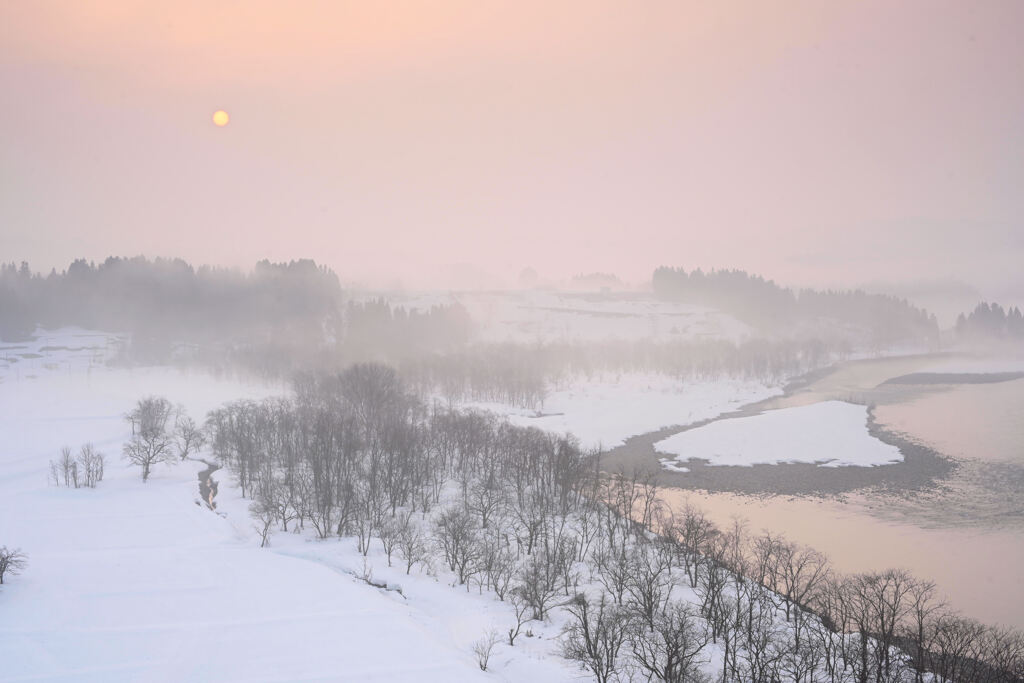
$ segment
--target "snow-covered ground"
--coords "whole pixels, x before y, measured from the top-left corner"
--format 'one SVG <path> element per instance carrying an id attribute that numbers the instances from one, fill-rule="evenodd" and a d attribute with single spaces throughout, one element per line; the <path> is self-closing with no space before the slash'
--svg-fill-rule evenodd
<path id="1" fill-rule="evenodd" d="M 355 298 L 384 297 L 394 305 L 417 310 L 426 310 L 435 305 L 459 303 L 466 309 L 476 325 L 477 340 L 490 342 L 585 341 L 656 339 L 664 340 L 725 339 L 737 342 L 752 335 L 751 328 L 730 315 L 708 307 L 662 301 L 644 294 L 584 294 L 534 290 L 500 292 L 403 293 L 363 294 Z"/>
<path id="2" fill-rule="evenodd" d="M 411 680 L 434 681 L 494 679 L 479 670 L 470 648 L 489 626 L 507 627 L 509 607 L 486 596 L 466 595 L 425 574 L 402 581 L 406 597 L 372 588 L 345 571 L 360 562 L 345 539 L 323 543 L 280 533 L 272 548 L 261 549 L 245 505 L 222 471 L 218 515 L 198 503 L 197 462 L 157 466 L 148 483 L 118 456 L 129 431 L 122 415 L 144 394 L 163 395 L 198 419 L 226 400 L 279 394 L 282 388 L 179 372 L 171 368 L 119 369 L 101 365 L 113 336 L 66 330 L 4 352 L 23 355 L 0 370 L 0 545 L 19 548 L 29 556 L 26 570 L 0 587 L 0 680 L 133 681 Z M 554 681 L 571 679 L 577 672 L 555 654 L 557 626 L 549 624 L 532 639 L 520 637 L 515 648 L 497 646 L 492 666 L 499 679 Z M 89 441 L 108 456 L 105 478 L 96 489 L 60 489 L 48 483 L 48 464 L 65 444 L 76 448 Z"/>
<path id="3" fill-rule="evenodd" d="M 468 407 L 487 410 L 506 416 L 516 425 L 531 426 L 559 433 L 570 432 L 580 439 L 581 445 L 588 448 L 613 448 L 620 445 L 629 437 L 654 431 L 666 427 L 690 424 L 712 418 L 750 403 L 782 393 L 782 387 L 770 387 L 758 382 L 727 379 L 710 382 L 684 382 L 664 375 L 643 373 L 627 373 L 589 379 L 582 377 L 568 381 L 550 391 L 544 402 L 542 414 L 538 416 L 537 411 L 496 403 L 479 402 L 464 404 Z"/>
<path id="4" fill-rule="evenodd" d="M 74 328 L 65 328 L 52 331 L 38 330 L 32 340 L 17 342 L 0 342 L 0 382 L 9 382 L 75 372 L 88 373 L 94 368 L 104 368 L 107 361 L 116 354 L 124 342 L 124 336 Z"/>
<path id="5" fill-rule="evenodd" d="M 656 443 L 655 451 L 676 457 L 666 462 L 673 469 L 679 468 L 691 458 L 706 460 L 711 465 L 736 466 L 750 466 L 758 464 L 815 463 L 825 467 L 858 466 L 873 466 L 902 461 L 903 457 L 896 447 L 885 443 L 870 435 L 867 425 L 867 407 L 840 401 L 825 401 L 805 406 L 775 410 L 748 417 L 723 420 L 676 434 Z"/>
<path id="6" fill-rule="evenodd" d="M 512 607 L 486 591 L 457 585 L 445 567 L 389 567 L 380 543 L 374 541 L 365 559 L 352 538 L 313 539 L 310 533 L 271 532 L 269 548 L 262 548 L 248 505 L 224 469 L 213 475 L 220 481 L 216 513 L 199 502 L 197 474 L 204 466 L 194 461 L 158 466 L 148 482 L 117 456 L 129 432 L 123 416 L 141 395 L 163 395 L 197 418 L 228 400 L 278 395 L 284 388 L 163 368 L 123 369 L 102 364 L 118 343 L 111 335 L 95 335 L 86 349 L 67 342 L 85 333 L 65 331 L 11 350 L 24 354 L 0 372 L 0 545 L 20 548 L 29 556 L 27 569 L 0 587 L 0 681 L 46 680 L 87 681 L 280 681 L 289 680 L 394 681 L 510 680 L 536 683 L 590 679 L 589 675 L 560 656 L 565 610 L 553 608 L 548 622 L 528 622 L 512 648 L 499 639 L 486 673 L 480 670 L 471 648 L 488 632 L 502 636 L 515 622 Z M 545 409 L 566 409 L 555 425 L 582 430 L 585 440 L 609 442 L 662 426 L 702 420 L 779 390 L 747 383 L 679 384 L 663 377 L 630 375 L 556 390 Z M 69 489 L 48 483 L 48 463 L 64 444 L 75 448 L 90 441 L 108 456 L 106 476 L 96 489 Z M 842 440 L 851 438 L 852 424 L 801 415 L 800 425 L 838 430 Z M 701 656 L 705 672 L 719 671 L 723 661 L 722 644 L 709 644 Z M 695 604 L 698 595 L 681 580 L 674 585 L 673 599 Z M 789 628 L 780 613 L 776 615 L 779 629 Z M 546 419 L 514 415 L 515 421 Z M 366 584 L 369 577 L 387 590 Z M 747 418 L 712 424 L 743 423 Z"/>

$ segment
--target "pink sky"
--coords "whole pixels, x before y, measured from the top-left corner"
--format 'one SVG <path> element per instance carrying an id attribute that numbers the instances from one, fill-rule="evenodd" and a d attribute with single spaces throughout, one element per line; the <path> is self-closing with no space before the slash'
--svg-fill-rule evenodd
<path id="1" fill-rule="evenodd" d="M 602 270 L 639 282 L 657 265 L 746 268 L 792 284 L 849 285 L 874 280 L 959 277 L 990 291 L 1024 290 L 1024 2 L 1008 1 L 746 2 L 528 2 L 204 2 L 6 2 L 0 9 L 0 257 L 47 269 L 75 258 L 143 253 L 246 266 L 257 260 L 311 257 L 334 267 L 344 279 L 379 284 L 451 284 L 452 264 L 470 264 L 509 285 L 526 265 L 551 278 Z M 210 114 L 223 107 L 233 118 L 225 129 L 212 126 Z"/>

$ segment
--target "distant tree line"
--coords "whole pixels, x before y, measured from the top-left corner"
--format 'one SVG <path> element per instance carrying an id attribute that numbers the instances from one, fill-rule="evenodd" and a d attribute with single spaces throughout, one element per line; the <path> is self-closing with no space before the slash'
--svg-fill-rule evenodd
<path id="1" fill-rule="evenodd" d="M 306 259 L 284 263 L 258 262 L 250 272 L 206 266 L 195 268 L 181 259 L 139 258 L 109 258 L 98 264 L 76 259 L 64 272 L 34 273 L 27 264 L 0 264 L 0 340 L 13 341 L 29 338 L 38 326 L 49 329 L 71 326 L 127 333 L 131 339 L 125 353 L 130 359 L 150 362 L 195 361 L 214 366 L 241 366 L 262 374 L 287 376 L 298 369 L 343 367 L 354 362 L 372 360 L 397 362 L 417 354 L 442 352 L 466 343 L 472 327 L 467 313 L 460 305 L 441 305 L 422 311 L 393 307 L 383 300 L 347 303 L 335 273 Z"/>
<path id="2" fill-rule="evenodd" d="M 1024 316 L 1019 308 L 1015 306 L 1005 310 L 1000 304 L 981 302 L 966 316 L 961 313 L 958 317 L 955 329 L 958 339 L 966 341 L 979 340 L 989 340 L 1024 341 Z"/>
<path id="3" fill-rule="evenodd" d="M 791 332 L 795 326 L 830 319 L 864 330 L 865 343 L 880 345 L 907 343 L 937 344 L 939 329 L 934 316 L 902 299 L 882 294 L 869 294 L 860 290 L 843 291 L 802 289 L 798 291 L 783 287 L 770 280 L 738 270 L 687 271 L 681 268 L 660 267 L 653 273 L 652 284 L 655 294 L 666 299 L 706 305 L 721 309 L 758 328 L 776 333 Z"/>
<path id="4" fill-rule="evenodd" d="M 479 344 L 445 354 L 431 354 L 410 359 L 400 364 L 401 376 L 421 394 L 439 396 L 452 403 L 462 401 L 498 402 L 529 408 L 541 408 L 550 388 L 561 381 L 610 373 L 646 372 L 664 374 L 684 381 L 699 381 L 730 377 L 773 384 L 833 363 L 848 356 L 851 347 L 845 342 L 827 344 L 819 340 L 774 340 L 756 339 L 738 343 L 721 340 L 670 341 L 643 340 L 578 343 Z"/>
<path id="5" fill-rule="evenodd" d="M 76 260 L 64 271 L 41 276 L 26 265 L 0 264 L 0 337 L 9 341 L 29 336 L 37 326 L 52 328 L 70 325 L 128 333 L 127 360 L 193 362 L 217 369 L 242 368 L 264 376 L 289 377 L 300 371 L 337 372 L 356 362 L 384 362 L 401 366 L 403 376 L 419 387 L 433 386 L 446 396 L 536 405 L 553 379 L 610 371 L 656 371 L 685 379 L 713 378 L 725 375 L 775 381 L 821 366 L 849 354 L 858 339 L 845 331 L 820 329 L 739 343 L 712 340 L 668 341 L 649 340 L 530 344 L 472 344 L 473 323 L 465 309 L 457 303 L 416 310 L 393 306 L 384 300 L 346 301 L 335 273 L 308 260 L 277 264 L 262 261 L 250 272 L 204 266 L 196 268 L 179 259 L 111 258 L 99 264 Z M 670 298 L 693 299 L 734 311 L 743 306 L 793 331 L 800 327 L 794 312 L 872 322 L 880 331 L 871 344 L 931 334 L 933 319 L 893 298 L 851 293 L 794 292 L 736 270 L 708 273 L 659 269 L 655 274 L 655 292 Z"/>
<path id="6" fill-rule="evenodd" d="M 392 306 L 384 299 L 378 298 L 361 302 L 351 301 L 345 306 L 343 344 L 338 354 L 353 362 L 372 361 L 398 363 L 409 358 L 427 354 L 444 353 L 463 347 L 469 342 L 473 329 L 473 323 L 466 309 L 457 303 L 435 305 L 423 310 Z"/>
<path id="7" fill-rule="evenodd" d="M 52 328 L 71 326 L 130 333 L 137 348 L 152 344 L 157 352 L 170 340 L 186 342 L 207 342 L 213 340 L 265 340 L 322 334 L 323 325 L 336 313 L 341 299 L 341 288 L 334 273 L 308 260 L 277 264 L 261 260 L 249 274 L 233 269 L 204 266 L 196 268 L 179 259 L 148 259 L 141 257 L 127 258 L 111 257 L 98 264 L 76 259 L 65 271 L 52 270 L 47 276 L 32 272 L 27 263 L 0 265 L 0 337 L 10 340 L 29 336 L 37 326 Z"/>
<path id="8" fill-rule="evenodd" d="M 568 621 L 562 641 L 565 654 L 603 681 L 625 678 L 667 681 L 827 681 L 837 683 L 920 681 L 931 671 L 949 681 L 996 682 L 1019 681 L 1024 674 L 1024 640 L 1016 631 L 986 627 L 945 609 L 933 586 L 898 570 L 848 576 L 835 573 L 821 554 L 777 536 L 750 534 L 741 522 L 720 530 L 695 507 L 671 510 L 662 505 L 654 478 L 601 471 L 599 454 L 581 450 L 572 438 L 516 426 L 487 413 L 453 410 L 423 403 L 389 366 L 361 363 L 339 374 L 302 376 L 290 397 L 229 403 L 210 413 L 206 428 L 213 453 L 231 469 L 268 543 L 273 529 L 311 531 L 320 538 L 351 537 L 364 556 L 374 547 L 406 571 L 442 572 L 455 585 L 490 593 L 511 606 L 503 641 L 513 648 L 525 624 L 549 619 L 553 610 L 562 610 Z M 493 633 L 473 646 L 483 669 L 497 641 Z"/>

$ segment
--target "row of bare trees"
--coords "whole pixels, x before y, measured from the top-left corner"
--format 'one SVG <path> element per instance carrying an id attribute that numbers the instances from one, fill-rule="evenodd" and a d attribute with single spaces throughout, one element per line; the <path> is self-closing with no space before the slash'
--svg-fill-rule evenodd
<path id="1" fill-rule="evenodd" d="M 603 681 L 624 678 L 671 681 L 827 681 L 837 683 L 922 680 L 924 671 L 936 672 L 951 681 L 1018 681 L 1024 664 L 1020 634 L 972 625 L 944 608 L 931 585 L 897 571 L 851 576 L 836 575 L 821 554 L 776 536 L 750 534 L 742 523 L 720 530 L 695 507 L 670 512 L 660 502 L 655 480 L 645 476 L 601 473 L 598 454 L 583 452 L 572 439 L 513 425 L 490 414 L 424 405 L 386 365 L 357 365 L 338 375 L 302 377 L 291 397 L 229 403 L 209 415 L 206 432 L 215 455 L 231 468 L 261 525 L 265 543 L 273 530 L 311 529 L 318 537 L 351 536 L 364 556 L 378 542 L 390 565 L 446 574 L 454 587 L 492 593 L 512 606 L 504 641 L 511 648 L 531 621 L 565 620 L 564 653 Z"/>
<path id="2" fill-rule="evenodd" d="M 761 339 L 737 344 L 722 340 L 666 341 L 645 340 L 574 343 L 549 342 L 530 345 L 512 344 L 480 344 L 442 354 L 424 355 L 407 359 L 401 365 L 401 376 L 421 393 L 440 395 L 451 403 L 469 401 L 499 402 L 529 408 L 542 407 L 549 387 L 565 377 L 591 376 L 602 373 L 654 372 L 689 381 L 715 379 L 725 376 L 773 383 L 817 369 L 846 356 L 851 347 L 843 341 L 799 340 L 769 341 Z"/>
<path id="3" fill-rule="evenodd" d="M 688 505 L 674 514 L 662 515 L 655 511 L 656 544 L 671 546 L 694 593 L 714 641 L 725 646 L 720 680 L 765 681 L 777 680 L 847 682 L 923 681 L 929 672 L 949 681 L 998 682 L 1024 680 L 1024 635 L 1012 629 L 986 626 L 957 614 L 944 603 L 932 582 L 919 580 L 903 569 L 847 575 L 835 572 L 821 553 L 769 533 L 751 535 L 743 522 L 735 521 L 729 529 L 718 530 L 699 509 Z"/>
<path id="4" fill-rule="evenodd" d="M 936 680 L 994 683 L 1024 680 L 1024 635 L 1011 629 L 989 627 L 958 615 L 942 602 L 933 584 L 897 570 L 848 575 L 835 573 L 821 553 L 770 534 L 752 535 L 741 521 L 720 530 L 697 508 L 688 505 L 672 513 L 659 505 L 651 481 L 613 474 L 600 486 L 602 508 L 609 512 L 588 563 L 590 587 L 566 606 L 571 615 L 565 643 L 565 655 L 583 664 L 599 680 L 638 678 L 645 680 L 691 681 L 710 676 L 719 681 L 821 681 L 853 683 Z M 640 523 L 616 530 L 615 519 L 631 519 Z M 717 660 L 717 671 L 708 671 L 706 665 Z"/>
<path id="5" fill-rule="evenodd" d="M 66 446 L 62 448 L 60 457 L 56 460 L 50 460 L 49 475 L 52 484 L 56 486 L 63 486 L 71 488 L 95 488 L 103 478 L 106 459 L 103 453 L 95 449 L 91 442 L 81 446 L 77 455 L 73 455 L 70 447 Z"/>

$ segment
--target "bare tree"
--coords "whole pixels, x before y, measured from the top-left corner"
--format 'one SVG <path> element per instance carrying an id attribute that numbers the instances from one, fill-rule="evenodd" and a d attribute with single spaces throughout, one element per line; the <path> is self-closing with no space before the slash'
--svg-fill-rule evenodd
<path id="1" fill-rule="evenodd" d="M 691 587 L 697 587 L 697 572 L 700 563 L 701 555 L 716 531 L 714 524 L 704 516 L 703 511 L 687 502 L 684 508 L 681 522 L 678 526 L 678 541 L 682 549 L 682 557 L 684 568 L 689 579 Z"/>
<path id="2" fill-rule="evenodd" d="M 631 631 L 631 622 L 627 610 L 609 601 L 603 593 L 595 605 L 584 594 L 578 594 L 565 606 L 573 619 L 566 625 L 563 652 L 566 658 L 578 662 L 594 673 L 598 683 L 608 683 L 617 672 L 619 665 L 618 658 L 621 648 L 627 641 Z"/>
<path id="3" fill-rule="evenodd" d="M 779 550 L 778 575 L 779 580 L 776 589 L 780 591 L 784 599 L 786 618 L 790 619 L 793 605 L 804 606 L 823 583 L 828 575 L 828 560 L 824 555 L 808 547 L 783 542 L 778 545 Z"/>
<path id="4" fill-rule="evenodd" d="M 936 587 L 934 583 L 930 581 L 915 580 L 909 590 L 908 602 L 909 622 L 902 628 L 902 634 L 910 645 L 910 652 L 915 673 L 915 683 L 923 683 L 927 664 L 927 651 L 930 645 L 929 638 L 928 622 L 936 614 L 945 607 L 943 602 L 938 599 Z"/>
<path id="5" fill-rule="evenodd" d="M 94 448 L 92 444 L 85 444 L 81 448 L 77 456 L 73 458 L 71 448 L 66 446 L 61 449 L 61 455 L 59 459 L 50 461 L 49 471 L 52 482 L 57 486 L 63 485 L 70 488 L 88 487 L 93 488 L 102 480 L 104 472 L 105 456 Z"/>
<path id="6" fill-rule="evenodd" d="M 61 457 L 56 461 L 51 461 L 50 469 L 52 478 L 58 487 L 62 482 L 65 487 L 71 487 L 78 488 L 78 467 L 71 450 L 70 446 L 64 446 L 61 450 Z"/>
<path id="7" fill-rule="evenodd" d="M 519 573 L 519 581 L 517 589 L 523 597 L 531 606 L 533 619 L 544 621 L 559 592 L 557 568 L 546 552 L 538 551 L 528 558 Z"/>
<path id="8" fill-rule="evenodd" d="M 8 549 L 5 545 L 0 548 L 0 585 L 4 584 L 4 578 L 6 574 L 15 575 L 20 574 L 27 564 L 27 556 L 18 549 Z"/>
<path id="9" fill-rule="evenodd" d="M 103 478 L 104 474 L 105 458 L 104 454 L 96 450 L 90 442 L 82 446 L 77 457 L 77 461 L 78 469 L 82 477 L 82 484 L 90 488 L 94 488 Z"/>
<path id="10" fill-rule="evenodd" d="M 902 658 L 894 656 L 894 651 L 897 644 L 897 634 L 910 609 L 911 589 L 914 583 L 913 577 L 906 570 L 888 570 L 879 574 L 868 575 L 864 583 L 871 606 L 874 620 L 873 634 L 877 641 L 875 674 L 877 680 L 892 680 L 897 678 L 903 667 Z"/>
<path id="11" fill-rule="evenodd" d="M 665 554 L 659 552 L 645 544 L 634 549 L 625 586 L 630 598 L 631 606 L 642 615 L 649 628 L 654 628 L 655 616 L 669 599 L 672 589 L 670 570 L 666 562 L 667 558 Z"/>
<path id="12" fill-rule="evenodd" d="M 160 397 L 148 397 L 140 400 L 135 408 L 125 418 L 132 424 L 133 434 L 123 449 L 124 455 L 131 463 L 142 467 L 142 481 L 147 481 L 153 466 L 161 462 L 173 463 L 174 459 L 172 435 L 168 431 L 168 424 L 173 413 L 173 408 L 167 399 Z"/>
<path id="13" fill-rule="evenodd" d="M 508 640 L 510 646 L 514 646 L 514 642 L 520 633 L 523 625 L 528 622 L 534 620 L 528 614 L 530 607 L 529 601 L 522 595 L 521 591 L 513 589 L 510 593 L 510 602 L 513 607 L 516 620 L 515 626 L 508 629 Z"/>
<path id="14" fill-rule="evenodd" d="M 847 669 L 848 634 L 851 629 L 851 621 L 849 605 L 844 592 L 844 578 L 833 576 L 828 578 L 815 596 L 814 607 L 821 620 L 811 621 L 813 635 L 821 645 L 825 672 L 828 676 L 829 683 L 840 683 Z"/>
<path id="15" fill-rule="evenodd" d="M 173 427 L 173 437 L 179 458 L 183 460 L 196 453 L 206 444 L 206 434 L 189 415 L 184 413 L 183 408 L 178 408 Z"/>
<path id="16" fill-rule="evenodd" d="M 594 553 L 592 560 L 592 572 L 597 580 L 608 592 L 613 598 L 617 604 L 622 604 L 632 575 L 633 566 L 625 538 L 614 540 L 609 537 L 606 547 L 600 549 Z"/>
<path id="17" fill-rule="evenodd" d="M 507 542 L 500 535 L 492 533 L 481 542 L 481 567 L 487 586 L 494 590 L 500 601 L 504 600 L 509 591 L 516 573 L 517 566 L 515 557 Z"/>
<path id="18" fill-rule="evenodd" d="M 426 563 L 429 559 L 429 549 L 424 533 L 421 528 L 412 518 L 412 514 L 408 513 L 400 516 L 396 542 L 396 548 L 406 565 L 406 574 L 410 573 L 413 566 L 419 563 Z"/>
<path id="19" fill-rule="evenodd" d="M 450 508 L 442 513 L 436 521 L 434 527 L 434 534 L 439 547 L 443 552 L 450 569 L 457 575 L 460 584 L 464 584 L 477 570 L 477 562 L 480 552 L 474 518 L 463 508 Z"/>
<path id="20" fill-rule="evenodd" d="M 260 547 L 266 547 L 269 543 L 269 537 L 271 529 L 277 519 L 277 510 L 271 505 L 262 500 L 259 500 L 250 505 L 250 512 L 257 520 L 259 524 L 254 526 L 262 541 Z"/>
<path id="21" fill-rule="evenodd" d="M 392 557 L 398 545 L 401 532 L 402 522 L 401 515 L 384 519 L 377 529 L 377 533 L 387 558 L 388 567 L 392 567 Z"/>
<path id="22" fill-rule="evenodd" d="M 688 604 L 674 601 L 664 612 L 660 612 L 651 627 L 644 621 L 637 621 L 629 637 L 635 660 L 641 669 L 654 679 L 668 683 L 683 683 L 697 679 L 701 654 L 710 641 L 710 633 Z"/>
<path id="23" fill-rule="evenodd" d="M 989 628 L 988 635 L 990 656 L 988 662 L 994 669 L 996 674 L 1001 674 L 1003 678 L 996 678 L 997 681 L 1008 680 L 1024 680 L 1024 633 L 1005 627 Z"/>
<path id="24" fill-rule="evenodd" d="M 931 638 L 932 650 L 932 663 L 931 670 L 944 680 L 951 681 L 977 681 L 979 645 L 984 638 L 986 629 L 983 625 L 973 620 L 953 615 L 943 615 L 932 622 L 933 633 Z"/>
<path id="25" fill-rule="evenodd" d="M 489 629 L 482 638 L 476 641 L 471 648 L 476 657 L 479 668 L 483 671 L 487 671 L 490 659 L 494 648 L 499 640 L 498 634 L 494 629 Z"/>

